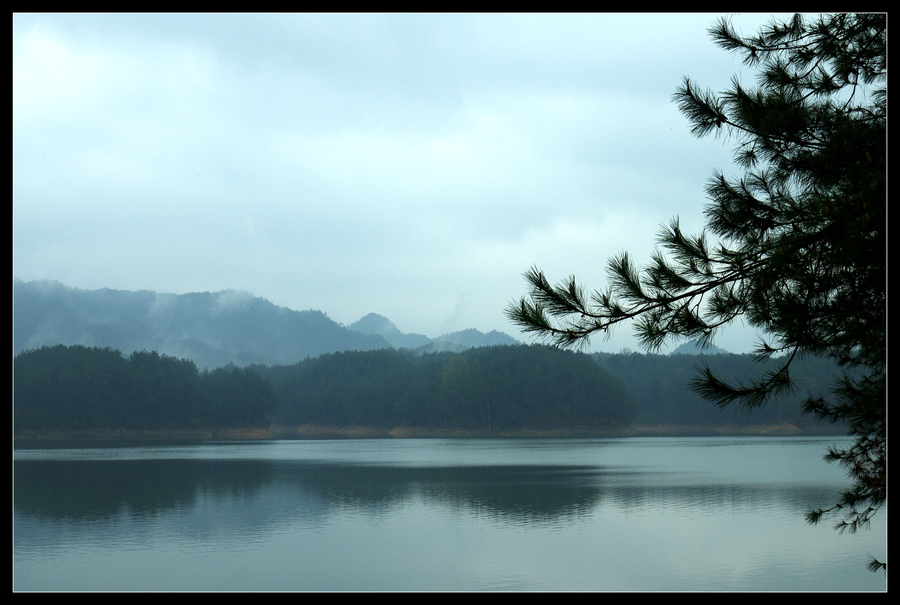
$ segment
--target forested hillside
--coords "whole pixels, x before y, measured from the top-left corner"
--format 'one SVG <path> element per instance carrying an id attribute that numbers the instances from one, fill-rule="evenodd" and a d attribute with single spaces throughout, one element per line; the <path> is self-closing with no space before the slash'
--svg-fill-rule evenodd
<path id="1" fill-rule="evenodd" d="M 151 429 L 210 426 L 268 426 L 277 405 L 276 395 L 270 382 L 251 370 L 231 367 L 199 372 L 194 362 L 146 351 L 134 352 L 127 359 L 116 349 L 58 345 L 22 352 L 14 358 L 13 397 L 15 430 L 104 428 Z"/>
<path id="2" fill-rule="evenodd" d="M 593 357 L 601 365 L 623 381 L 636 399 L 637 410 L 633 422 L 637 424 L 722 425 L 778 424 L 789 423 L 806 429 L 827 430 L 833 427 L 801 413 L 801 403 L 809 394 L 818 395 L 826 392 L 835 372 L 835 365 L 829 361 L 811 357 L 800 360 L 792 366 L 791 374 L 797 385 L 795 392 L 774 400 L 771 405 L 748 414 L 736 409 L 723 410 L 704 399 L 690 388 L 690 383 L 698 377 L 698 369 L 703 359 L 708 361 L 712 369 L 727 380 L 743 379 L 761 373 L 766 368 L 755 361 L 752 355 L 723 354 L 711 355 L 662 355 L 631 353 L 623 354 L 594 353 Z"/>
<path id="3" fill-rule="evenodd" d="M 477 347 L 460 353 L 442 353 L 415 355 L 410 352 L 393 350 L 335 353 L 304 361 L 293 366 L 256 369 L 273 381 L 280 404 L 276 419 L 283 424 L 315 424 L 448 427 L 499 429 L 526 427 L 596 427 L 612 424 L 627 425 L 634 412 L 634 399 L 624 384 L 585 355 L 539 346 L 519 346 Z"/>
<path id="4" fill-rule="evenodd" d="M 489 430 L 625 427 L 629 425 L 734 426 L 790 423 L 814 433 L 830 427 L 800 414 L 800 399 L 825 390 L 833 368 L 818 359 L 805 360 L 795 367 L 795 378 L 805 390 L 753 414 L 723 412 L 689 389 L 701 358 L 691 355 L 583 354 L 537 345 L 482 347 L 464 351 L 420 354 L 407 350 L 386 349 L 332 353 L 309 358 L 293 365 L 234 367 L 199 371 L 192 361 L 144 350 L 127 356 L 109 348 L 58 345 L 23 352 L 14 357 L 14 430 L 107 428 L 148 429 L 290 425 L 449 428 Z M 755 365 L 750 355 L 709 356 L 710 364 L 724 376 L 742 376 Z"/>
<path id="5" fill-rule="evenodd" d="M 228 367 L 199 372 L 193 362 L 151 352 L 135 352 L 127 358 L 114 349 L 59 345 L 24 352 L 14 357 L 14 430 L 114 428 L 132 429 L 190 427 L 289 425 L 298 424 L 475 428 L 491 430 L 524 427 L 538 428 L 626 426 L 634 411 L 633 397 L 621 382 L 586 355 L 537 346 L 511 346 L 478 348 L 459 353 L 416 354 L 392 349 L 327 354 L 289 366 Z"/>

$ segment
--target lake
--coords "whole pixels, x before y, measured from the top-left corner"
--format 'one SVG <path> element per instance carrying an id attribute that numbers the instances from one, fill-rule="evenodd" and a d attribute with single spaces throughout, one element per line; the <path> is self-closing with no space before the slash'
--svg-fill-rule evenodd
<path id="1" fill-rule="evenodd" d="M 830 506 L 849 481 L 840 468 L 821 460 L 829 444 L 848 442 L 843 438 L 712 437 L 668 438 L 488 440 L 442 439 L 241 442 L 102 448 L 14 450 L 14 590 L 469 591 L 886 591 L 886 575 L 865 570 L 870 554 L 883 561 L 886 556 L 886 508 L 878 513 L 870 531 L 842 535 L 832 530 L 832 520 L 810 527 L 803 518 L 809 508 Z"/>

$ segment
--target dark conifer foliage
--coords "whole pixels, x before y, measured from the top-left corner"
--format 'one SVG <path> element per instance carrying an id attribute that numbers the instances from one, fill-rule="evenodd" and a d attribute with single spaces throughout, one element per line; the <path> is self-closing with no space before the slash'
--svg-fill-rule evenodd
<path id="1" fill-rule="evenodd" d="M 145 351 L 135 352 L 126 360 L 119 351 L 108 348 L 57 345 L 23 352 L 14 357 L 14 427 L 16 431 L 48 429 L 160 429 L 180 427 L 200 427 L 268 426 L 278 402 L 271 383 L 252 371 L 231 366 L 200 373 L 192 361 Z"/>
<path id="2" fill-rule="evenodd" d="M 709 30 L 718 46 L 740 55 L 758 74 L 752 86 L 735 79 L 729 89 L 714 95 L 687 77 L 673 97 L 697 136 L 724 135 L 735 140 L 735 161 L 746 173 L 737 181 L 715 173 L 708 184 L 707 228 L 695 236 L 684 234 L 675 218 L 659 234 L 661 249 L 644 269 L 635 266 L 627 252 L 609 261 L 610 289 L 588 295 L 573 277 L 553 286 L 537 267 L 525 274 L 532 292 L 506 309 L 509 317 L 524 329 L 560 346 L 576 346 L 620 323 L 633 320 L 642 345 L 653 351 L 673 335 L 711 342 L 719 328 L 741 318 L 766 336 L 756 351 L 759 361 L 776 360 L 757 375 L 728 382 L 706 365 L 692 383 L 698 392 L 719 406 L 736 405 L 749 409 L 765 405 L 773 397 L 796 391 L 792 368 L 804 354 L 830 359 L 840 367 L 829 395 L 807 398 L 805 411 L 829 422 L 842 423 L 856 440 L 852 448 L 832 451 L 828 457 L 845 467 L 854 483 L 831 509 L 813 511 L 808 519 L 815 524 L 828 510 L 843 516 L 836 528 L 851 531 L 867 526 L 872 515 L 885 504 L 886 491 L 886 14 L 837 14 L 810 18 L 798 15 L 784 23 L 773 22 L 754 37 L 741 38 L 724 18 Z"/>
<path id="3" fill-rule="evenodd" d="M 790 431 L 798 430 L 803 434 L 841 434 L 846 430 L 803 413 L 803 402 L 790 393 L 771 399 L 768 405 L 750 411 L 734 406 L 722 408 L 712 405 L 691 387 L 692 378 L 707 365 L 715 367 L 717 374 L 725 380 L 736 380 L 749 375 L 757 374 L 780 362 L 777 358 L 761 365 L 751 354 L 678 354 L 666 355 L 632 352 L 619 354 L 593 353 L 593 358 L 602 366 L 621 379 L 635 397 L 637 410 L 631 424 L 648 426 L 662 425 L 700 431 L 704 427 L 743 429 L 750 427 L 777 427 Z M 792 363 L 791 376 L 798 391 L 817 397 L 828 392 L 836 367 L 834 363 L 824 358 L 808 357 Z"/>
<path id="4" fill-rule="evenodd" d="M 605 427 L 628 424 L 635 411 L 634 398 L 623 383 L 588 356 L 541 346 L 516 346 L 476 347 L 463 352 L 416 355 L 408 351 L 389 350 L 335 353 L 312 358 L 291 366 L 267 369 L 255 368 L 271 379 L 277 391 L 280 405 L 276 419 L 282 424 L 307 424 L 468 428 L 494 430 L 517 428 Z"/>
<path id="5" fill-rule="evenodd" d="M 505 346 L 474 348 L 460 353 L 415 354 L 405 350 L 354 351 L 322 355 L 291 366 L 239 368 L 232 366 L 199 372 L 192 361 L 147 351 L 135 352 L 126 360 L 118 350 L 59 345 L 23 352 L 14 358 L 14 427 L 17 432 L 46 429 L 163 429 L 167 428 L 268 426 L 272 421 L 282 424 L 354 425 L 359 426 L 494 429 L 523 428 L 601 428 L 627 425 L 636 410 L 633 396 L 621 381 L 586 355 L 540 346 Z"/>

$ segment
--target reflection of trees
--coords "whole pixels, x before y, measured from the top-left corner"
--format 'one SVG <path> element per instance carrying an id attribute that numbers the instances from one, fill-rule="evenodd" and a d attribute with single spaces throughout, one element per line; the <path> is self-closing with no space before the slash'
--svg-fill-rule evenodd
<path id="1" fill-rule="evenodd" d="M 105 520 L 119 515 L 126 511 L 137 517 L 190 508 L 201 494 L 219 499 L 238 498 L 258 491 L 271 481 L 273 465 L 255 461 L 159 460 L 117 460 L 59 461 L 17 460 L 14 464 L 14 503 L 18 512 L 51 519 Z"/>
<path id="2" fill-rule="evenodd" d="M 106 522 L 125 514 L 135 518 L 158 516 L 174 512 L 208 514 L 207 504 L 238 510 L 243 522 L 258 527 L 288 523 L 319 523 L 337 510 L 370 514 L 387 514 L 394 508 L 420 499 L 428 505 L 447 506 L 462 513 L 511 524 L 564 524 L 590 514 L 603 502 L 625 508 L 671 506 L 676 508 L 755 506 L 769 502 L 786 503 L 800 511 L 829 494 L 824 489 L 733 484 L 715 485 L 667 485 L 647 477 L 648 473 L 588 466 L 534 466 L 518 465 L 439 467 L 378 466 L 267 461 L 189 460 L 148 460 L 53 461 L 15 460 L 14 502 L 17 513 L 49 522 L 79 521 Z"/>
<path id="3" fill-rule="evenodd" d="M 598 483 L 599 470 L 591 467 L 540 466 L 389 467 L 341 466 L 328 469 L 329 479 L 315 487 L 327 489 L 327 498 L 342 505 L 369 509 L 399 505 L 413 498 L 420 498 L 430 505 L 446 505 L 463 512 L 481 514 L 508 522 L 556 522 L 569 517 L 588 514 L 598 503 L 603 493 Z"/>

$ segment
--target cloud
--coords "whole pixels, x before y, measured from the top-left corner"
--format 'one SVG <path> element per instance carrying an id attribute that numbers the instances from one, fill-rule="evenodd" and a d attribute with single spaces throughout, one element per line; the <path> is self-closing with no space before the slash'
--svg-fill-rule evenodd
<path id="1" fill-rule="evenodd" d="M 374 310 L 405 330 L 432 335 L 468 328 L 514 331 L 501 312 L 510 299 L 522 293 L 521 273 L 534 263 L 556 276 L 583 275 L 589 287 L 604 287 L 606 258 L 626 248 L 642 259 L 649 256 L 659 224 L 678 214 L 690 230 L 702 224 L 703 187 L 712 170 L 731 166 L 730 149 L 723 141 L 693 139 L 670 97 L 682 76 L 689 73 L 713 88 L 724 86 L 740 64 L 713 45 L 706 32 L 713 15 L 310 15 L 173 15 L 29 14 L 13 18 L 13 271 L 21 279 L 52 278 L 79 288 L 150 289 L 165 292 L 247 290 L 293 309 L 319 308 L 347 324 Z"/>

